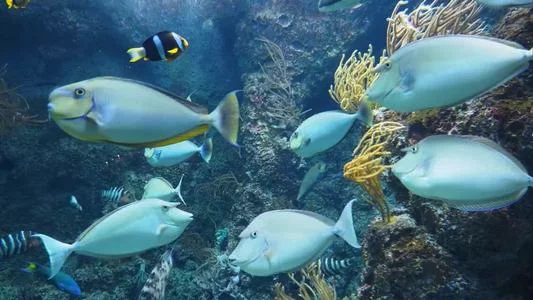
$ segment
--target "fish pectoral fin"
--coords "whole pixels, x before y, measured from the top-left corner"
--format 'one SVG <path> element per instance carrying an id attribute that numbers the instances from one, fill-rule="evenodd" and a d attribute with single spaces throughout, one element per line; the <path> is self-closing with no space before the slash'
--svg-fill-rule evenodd
<path id="1" fill-rule="evenodd" d="M 402 92 L 406 93 L 410 91 L 414 88 L 415 80 L 414 74 L 413 74 L 411 70 L 400 70 L 400 81 L 398 85 L 398 87 Z"/>
<path id="2" fill-rule="evenodd" d="M 305 145 L 303 146 L 308 146 L 311 142 L 311 138 L 307 138 L 305 139 L 303 144 Z"/>
<path id="3" fill-rule="evenodd" d="M 160 236 L 164 234 L 164 233 L 169 227 L 169 225 L 163 224 L 161 225 L 159 225 L 156 230 L 156 236 Z"/>
<path id="4" fill-rule="evenodd" d="M 89 119 L 95 123 L 95 124 L 99 126 L 103 126 L 104 124 L 103 120 L 102 119 L 101 115 L 92 111 L 86 115 L 88 119 Z"/>
<path id="5" fill-rule="evenodd" d="M 174 54 L 178 53 L 178 48 L 174 48 L 169 50 L 166 52 L 169 54 Z"/>

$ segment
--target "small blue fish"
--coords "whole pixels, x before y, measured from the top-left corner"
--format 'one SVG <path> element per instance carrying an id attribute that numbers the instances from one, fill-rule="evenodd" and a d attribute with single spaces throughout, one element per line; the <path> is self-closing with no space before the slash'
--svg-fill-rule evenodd
<path id="1" fill-rule="evenodd" d="M 81 296 L 81 292 L 80 288 L 77 284 L 72 277 L 63 272 L 58 272 L 55 276 L 49 279 L 58 289 L 67 293 L 74 296 Z M 27 267 L 21 270 L 27 273 L 34 273 L 36 272 L 48 278 L 50 277 L 51 271 L 49 268 L 32 262 L 29 262 Z"/>

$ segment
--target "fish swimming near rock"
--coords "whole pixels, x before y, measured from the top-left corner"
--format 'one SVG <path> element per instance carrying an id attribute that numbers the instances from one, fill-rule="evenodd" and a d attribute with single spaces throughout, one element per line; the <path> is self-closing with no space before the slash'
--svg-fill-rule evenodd
<path id="1" fill-rule="evenodd" d="M 322 12 L 329 12 L 348 9 L 354 9 L 359 8 L 362 4 L 361 5 L 361 0 L 319 0 L 318 7 L 319 11 Z"/>
<path id="2" fill-rule="evenodd" d="M 161 300 L 165 298 L 165 292 L 170 272 L 173 266 L 173 255 L 174 247 L 164 252 L 161 257 L 159 262 L 150 273 L 148 278 L 139 295 L 138 300 Z"/>
<path id="3" fill-rule="evenodd" d="M 337 235 L 354 248 L 360 248 L 353 225 L 352 205 L 355 200 L 351 200 L 345 207 L 338 221 L 336 222 L 328 218 L 310 211 L 294 210 L 276 210 L 263 213 L 256 217 L 242 232 L 239 236 L 240 242 L 229 257 L 230 263 L 237 266 L 242 270 L 252 275 L 261 276 L 268 276 L 279 273 L 295 271 L 316 260 L 329 246 Z"/>
<path id="4" fill-rule="evenodd" d="M 172 61 L 182 54 L 189 45 L 188 41 L 180 35 L 174 32 L 166 31 L 162 31 L 150 37 L 143 42 L 142 47 L 128 49 L 127 52 L 131 57 L 130 62 L 134 63 L 141 60 L 150 61 Z"/>
<path id="5" fill-rule="evenodd" d="M 517 6 L 528 6 L 533 5 L 533 0 L 477 0 L 478 3 L 494 8 L 499 8 Z"/>
<path id="6" fill-rule="evenodd" d="M 298 194 L 297 199 L 298 201 L 302 199 L 314 186 L 317 182 L 320 177 L 326 170 L 326 164 L 322 162 L 319 162 L 311 167 L 305 174 L 301 184 L 300 185 Z"/>
<path id="7" fill-rule="evenodd" d="M 236 146 L 239 126 L 239 105 L 235 91 L 228 93 L 215 110 L 208 114 L 205 108 L 162 89 L 143 82 L 115 77 L 98 77 L 57 88 L 50 93 L 48 106 L 49 114 L 59 127 L 68 134 L 83 141 L 107 143 L 128 147 L 158 147 L 172 144 L 187 140 L 204 133 L 212 126 L 218 130 L 226 140 Z"/>
<path id="8" fill-rule="evenodd" d="M 31 0 L 6 0 L 6 2 L 8 9 L 15 9 L 26 8 L 28 4 L 29 4 Z"/>
<path id="9" fill-rule="evenodd" d="M 67 293 L 74 296 L 78 296 L 78 297 L 82 295 L 81 290 L 77 283 L 72 277 L 67 274 L 63 272 L 59 272 L 55 275 L 50 278 L 51 274 L 51 270 L 47 267 L 31 262 L 29 262 L 26 268 L 22 269 L 21 270 L 27 273 L 36 273 L 40 274 L 44 276 L 55 285 L 58 289 Z"/>
<path id="10" fill-rule="evenodd" d="M 395 176 L 399 178 L 403 185 L 413 193 L 425 198 L 443 201 L 452 207 L 467 211 L 487 211 L 506 207 L 520 199 L 533 184 L 533 179 L 518 160 L 500 146 L 492 141 L 483 137 L 471 136 L 436 135 L 428 137 L 411 147 L 405 149 L 406 155 L 393 165 L 392 170 Z"/>
<path id="11" fill-rule="evenodd" d="M 358 112 L 354 114 L 350 114 L 339 111 L 327 111 L 316 114 L 303 121 L 291 136 L 289 143 L 290 148 L 299 156 L 305 158 L 311 157 L 332 147 L 341 141 L 346 135 L 357 119 L 366 125 L 371 125 L 372 121 L 372 113 L 365 104 L 361 104 Z"/>
<path id="12" fill-rule="evenodd" d="M 354 258 L 346 259 L 339 259 L 332 257 L 322 257 L 316 262 L 322 274 L 329 276 L 342 275 L 346 273 L 349 269 L 353 267 L 354 262 Z"/>
<path id="13" fill-rule="evenodd" d="M 212 138 L 207 138 L 203 145 L 199 146 L 190 141 L 186 141 L 161 147 L 153 148 L 145 148 L 144 154 L 149 164 L 154 167 L 169 167 L 181 163 L 197 153 L 199 153 L 203 160 L 208 164 L 212 155 Z"/>
<path id="14" fill-rule="evenodd" d="M 144 199 L 147 201 L 137 201 L 120 207 L 101 218 L 88 227 L 76 240 L 73 244 L 63 243 L 43 234 L 35 234 L 31 236 L 41 239 L 49 256 L 50 264 L 50 278 L 57 274 L 66 260 L 72 252 L 82 255 L 100 258 L 117 258 L 133 256 L 151 249 L 171 243 L 178 238 L 193 219 L 193 215 L 177 208 L 177 204 L 157 199 Z"/>
<path id="15" fill-rule="evenodd" d="M 366 91 L 365 95 L 368 100 L 376 102 L 392 110 L 400 112 L 411 112 L 425 109 L 454 106 L 475 98 L 503 84 L 528 68 L 529 63 L 533 58 L 533 49 L 527 50 L 520 45 L 510 41 L 488 37 L 469 35 L 448 35 L 425 38 L 411 43 L 394 52 L 391 56 L 375 68 L 379 76 Z"/>
<path id="16" fill-rule="evenodd" d="M 40 246 L 40 242 L 31 236 L 35 233 L 31 231 L 19 231 L 19 232 L 8 234 L 0 239 L 0 258 L 6 258 L 23 253 L 34 247 Z"/>
<path id="17" fill-rule="evenodd" d="M 69 202 L 69 203 L 72 207 L 81 212 L 83 209 L 82 207 L 78 202 L 75 196 L 73 195 L 72 194 Z"/>
<path id="18" fill-rule="evenodd" d="M 172 201 L 177 195 L 184 205 L 186 204 L 181 194 L 181 186 L 184 175 L 183 174 L 178 185 L 175 189 L 172 184 L 165 179 L 161 177 L 155 177 L 149 180 L 144 187 L 144 191 L 142 199 L 159 199 L 167 201 Z"/>
<path id="19" fill-rule="evenodd" d="M 132 195 L 129 191 L 122 187 L 113 187 L 106 190 L 103 190 L 101 193 L 102 200 L 108 202 L 113 203 L 118 205 L 121 204 L 126 204 L 131 202 L 135 200 Z"/>

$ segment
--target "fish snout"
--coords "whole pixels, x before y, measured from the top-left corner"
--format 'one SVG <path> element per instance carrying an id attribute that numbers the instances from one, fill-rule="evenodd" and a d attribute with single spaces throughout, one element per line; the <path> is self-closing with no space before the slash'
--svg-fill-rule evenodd
<path id="1" fill-rule="evenodd" d="M 54 110 L 55 106 L 53 103 L 48 103 L 47 106 L 48 111 L 51 112 Z"/>

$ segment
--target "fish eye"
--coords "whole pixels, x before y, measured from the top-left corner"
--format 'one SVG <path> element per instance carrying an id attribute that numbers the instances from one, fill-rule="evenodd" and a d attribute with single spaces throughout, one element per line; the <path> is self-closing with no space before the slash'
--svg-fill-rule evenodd
<path id="1" fill-rule="evenodd" d="M 163 207 L 162 205 L 162 210 L 163 212 L 167 212 L 168 211 L 170 207 L 165 205 Z"/>
<path id="2" fill-rule="evenodd" d="M 416 146 L 412 146 L 411 149 L 410 149 L 413 154 L 417 152 L 418 151 L 418 147 L 415 145 Z"/>
<path id="3" fill-rule="evenodd" d="M 253 240 L 254 239 L 257 237 L 257 231 L 255 231 L 251 233 L 250 236 Z"/>
<path id="4" fill-rule="evenodd" d="M 74 91 L 75 96 L 78 97 L 84 96 L 86 92 L 85 89 L 81 88 L 76 88 Z"/>
<path id="5" fill-rule="evenodd" d="M 388 61 L 384 63 L 384 65 L 386 69 L 390 69 L 391 67 L 391 63 L 392 62 Z"/>

